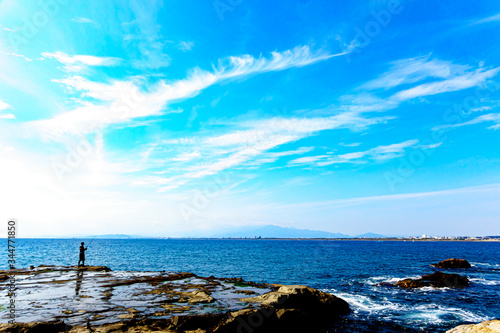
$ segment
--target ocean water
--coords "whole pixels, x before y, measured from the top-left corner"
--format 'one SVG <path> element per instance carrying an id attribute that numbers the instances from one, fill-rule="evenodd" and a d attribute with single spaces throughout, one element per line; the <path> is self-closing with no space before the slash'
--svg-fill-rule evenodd
<path id="1" fill-rule="evenodd" d="M 105 265 L 114 270 L 158 271 L 188 271 L 202 276 L 241 277 L 249 281 L 288 284 L 303 284 L 329 292 L 346 300 L 353 311 L 334 328 L 331 332 L 443 332 L 460 324 L 475 323 L 500 317 L 500 242 L 461 242 L 361 241 L 253 240 L 165 240 L 149 239 L 127 240 L 105 240 L 95 239 L 87 252 L 87 265 Z M 73 265 L 77 264 L 80 239 L 17 239 L 17 267 L 36 266 L 42 264 Z M 394 282 L 401 279 L 431 273 L 436 270 L 429 264 L 453 257 L 466 259 L 473 265 L 472 269 L 462 270 L 458 273 L 469 277 L 472 286 L 462 289 L 437 289 L 403 290 L 395 287 L 381 286 L 380 282 Z M 7 253 L 0 261 L 2 267 L 7 268 Z"/>

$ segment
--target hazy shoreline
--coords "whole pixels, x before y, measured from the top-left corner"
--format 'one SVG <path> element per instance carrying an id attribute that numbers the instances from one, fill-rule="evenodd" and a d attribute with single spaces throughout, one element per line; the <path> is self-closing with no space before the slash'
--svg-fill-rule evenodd
<path id="1" fill-rule="evenodd" d="M 500 239 L 409 239 L 387 238 L 247 238 L 241 237 L 243 238 L 150 238 L 153 239 L 169 239 L 173 240 L 177 239 L 182 240 L 258 240 L 262 241 L 271 240 L 280 240 L 303 241 L 396 241 L 409 242 L 418 241 L 423 242 L 427 241 L 432 242 L 499 242 Z"/>
<path id="2" fill-rule="evenodd" d="M 280 240 L 295 241 L 378 241 L 416 242 L 414 241 L 423 242 L 500 242 L 500 238 L 474 239 L 433 239 L 429 238 L 423 239 L 416 238 L 414 239 L 392 238 L 289 238 L 267 237 L 263 238 L 237 237 L 226 237 L 222 238 L 204 237 L 140 237 L 136 238 L 96 238 L 96 240 L 147 240 L 151 239 L 160 240 L 241 240 L 246 241 L 250 240 L 257 241 Z M 29 237 L 19 238 L 19 237 L 15 240 L 24 239 L 54 239 L 69 240 L 92 239 L 92 237 Z M 6 236 L 1 238 L 6 239 Z"/>

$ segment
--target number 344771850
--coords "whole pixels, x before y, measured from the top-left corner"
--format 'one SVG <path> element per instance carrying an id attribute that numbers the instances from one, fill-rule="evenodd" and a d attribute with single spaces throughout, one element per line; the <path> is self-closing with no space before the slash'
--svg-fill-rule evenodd
<path id="1" fill-rule="evenodd" d="M 8 260 L 8 264 L 9 264 L 11 269 L 13 269 L 15 264 L 15 253 L 16 249 L 15 245 L 16 229 L 16 222 L 14 221 L 9 221 L 8 224 L 8 252 L 9 252 L 8 256 L 10 259 Z"/>

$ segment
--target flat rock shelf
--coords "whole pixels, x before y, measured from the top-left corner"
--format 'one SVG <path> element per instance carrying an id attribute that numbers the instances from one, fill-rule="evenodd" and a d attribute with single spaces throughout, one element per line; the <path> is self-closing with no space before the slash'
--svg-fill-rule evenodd
<path id="1" fill-rule="evenodd" d="M 191 332 L 274 332 L 285 329 L 289 332 L 325 332 L 339 317 L 350 312 L 348 304 L 343 300 L 330 294 L 304 286 L 288 286 L 272 284 L 259 284 L 245 281 L 240 278 L 228 278 L 202 277 L 186 272 L 115 272 L 104 266 L 81 267 L 51 266 L 43 265 L 35 268 L 0 271 L 0 287 L 6 295 L 9 276 L 15 276 L 16 286 L 16 324 L 8 324 L 8 312 L 1 315 L 0 332 Z"/>

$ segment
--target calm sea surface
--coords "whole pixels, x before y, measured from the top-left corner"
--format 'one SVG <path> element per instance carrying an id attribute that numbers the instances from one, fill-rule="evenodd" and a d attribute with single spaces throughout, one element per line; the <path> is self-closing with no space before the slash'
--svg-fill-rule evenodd
<path id="1" fill-rule="evenodd" d="M 87 265 L 104 265 L 116 270 L 159 271 L 189 271 L 202 276 L 241 277 L 249 281 L 288 284 L 303 284 L 332 293 L 346 300 L 354 312 L 343 320 L 334 331 L 359 332 L 395 332 L 406 331 L 443 332 L 459 324 L 474 323 L 500 317 L 500 243 L 474 242 L 327 241 L 253 240 L 104 240 L 95 239 L 87 252 Z M 472 286 L 461 290 L 445 289 L 402 290 L 394 287 L 380 286 L 379 282 L 392 282 L 405 278 L 431 273 L 436 270 L 429 264 L 453 257 L 468 259 L 474 268 L 459 272 L 469 277 Z M 81 239 L 17 239 L 17 267 L 37 266 L 41 264 L 74 265 L 78 262 L 78 249 Z M 2 267 L 7 268 L 7 253 L 0 260 Z"/>

